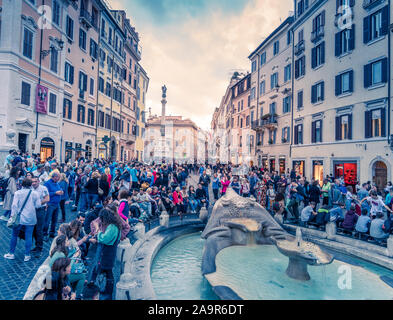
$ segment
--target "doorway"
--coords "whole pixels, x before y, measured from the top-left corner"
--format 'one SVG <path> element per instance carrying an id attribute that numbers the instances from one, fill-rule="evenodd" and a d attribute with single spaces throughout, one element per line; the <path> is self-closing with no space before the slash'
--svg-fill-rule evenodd
<path id="1" fill-rule="evenodd" d="M 382 190 L 386 187 L 387 183 L 387 168 L 386 164 L 382 161 L 378 161 L 374 163 L 373 168 L 373 181 L 376 185 L 378 189 L 378 190 Z"/>
<path id="2" fill-rule="evenodd" d="M 24 153 L 27 151 L 27 134 L 19 133 L 18 138 L 18 147 L 21 152 Z"/>

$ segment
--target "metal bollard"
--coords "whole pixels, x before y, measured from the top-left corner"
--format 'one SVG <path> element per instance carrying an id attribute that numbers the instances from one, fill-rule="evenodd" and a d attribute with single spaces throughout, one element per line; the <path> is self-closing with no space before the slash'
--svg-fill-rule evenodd
<path id="1" fill-rule="evenodd" d="M 137 286 L 137 283 L 133 280 L 133 276 L 129 273 L 125 273 L 120 276 L 120 280 L 119 281 L 116 285 L 116 300 L 132 300 L 133 293 L 133 289 Z"/>

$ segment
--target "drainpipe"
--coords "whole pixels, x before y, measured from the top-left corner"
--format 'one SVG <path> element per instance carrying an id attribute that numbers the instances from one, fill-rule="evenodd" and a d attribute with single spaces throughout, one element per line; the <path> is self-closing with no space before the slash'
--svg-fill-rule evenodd
<path id="1" fill-rule="evenodd" d="M 113 86 L 114 68 L 114 54 L 112 54 L 111 73 L 111 99 L 110 108 L 111 112 L 110 127 L 110 136 L 109 145 L 111 160 L 113 161 L 111 153 L 112 152 L 111 148 L 112 142 L 111 140 L 112 136 L 113 116 Z M 116 156 L 115 157 L 116 159 Z"/>
<path id="2" fill-rule="evenodd" d="M 101 48 L 101 25 L 98 29 L 98 58 L 97 79 L 97 86 L 96 90 L 97 94 L 96 99 L 96 106 L 95 110 L 96 114 L 95 131 L 95 152 L 97 160 L 99 158 L 98 141 L 98 126 L 99 116 L 98 112 L 99 112 L 98 108 L 99 104 L 99 86 L 100 80 L 99 82 L 100 76 L 100 67 L 101 55 L 100 53 L 102 49 Z M 98 24 L 100 25 L 101 19 L 97 19 L 99 20 Z M 101 16 L 102 14 L 100 14 L 100 18 Z M 102 9 L 101 12 L 102 13 Z"/>
<path id="3" fill-rule="evenodd" d="M 294 132 L 294 88 L 295 70 L 294 49 L 295 44 L 294 29 L 291 29 L 292 47 L 292 68 L 291 66 L 292 72 L 292 77 L 291 84 L 292 88 L 291 93 L 291 131 L 290 129 L 291 134 L 289 156 L 289 162 L 291 162 L 292 156 L 292 151 Z M 296 5 L 295 7 L 295 17 L 296 15 Z"/>

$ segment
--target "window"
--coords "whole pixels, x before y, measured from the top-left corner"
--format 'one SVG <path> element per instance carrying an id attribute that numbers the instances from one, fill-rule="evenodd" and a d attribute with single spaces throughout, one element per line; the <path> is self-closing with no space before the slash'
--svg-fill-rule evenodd
<path id="1" fill-rule="evenodd" d="M 284 82 L 286 82 L 290 80 L 291 80 L 291 64 L 290 64 L 286 66 L 285 65 L 284 72 Z"/>
<path id="2" fill-rule="evenodd" d="M 251 101 L 255 99 L 256 95 L 256 89 L 254 86 L 251 90 L 251 99 L 250 97 Z"/>
<path id="3" fill-rule="evenodd" d="M 256 61 L 255 60 L 253 61 L 252 62 L 251 72 L 255 72 L 256 70 Z"/>
<path id="4" fill-rule="evenodd" d="M 105 128 L 107 129 L 111 129 L 111 116 L 107 114 L 105 114 Z"/>
<path id="5" fill-rule="evenodd" d="M 336 76 L 335 81 L 335 95 L 338 96 L 342 94 L 349 93 L 353 92 L 353 70 L 346 72 Z"/>
<path id="6" fill-rule="evenodd" d="M 323 11 L 317 16 L 313 19 L 313 33 L 317 38 L 320 33 L 321 33 L 323 29 L 322 29 L 325 24 L 325 11 Z"/>
<path id="7" fill-rule="evenodd" d="M 297 96 L 297 109 L 299 110 L 303 108 L 303 90 L 299 90 L 301 91 L 298 91 Z"/>
<path id="8" fill-rule="evenodd" d="M 310 1 L 306 0 L 299 0 L 297 4 L 297 15 L 299 16 L 303 14 L 308 7 L 308 2 Z"/>
<path id="9" fill-rule="evenodd" d="M 80 91 L 84 92 L 87 91 L 87 75 L 85 74 L 81 71 L 79 73 L 79 86 L 78 86 L 80 90 Z"/>
<path id="10" fill-rule="evenodd" d="M 99 85 L 98 90 L 102 93 L 104 93 L 104 79 L 100 77 L 99 78 Z"/>
<path id="11" fill-rule="evenodd" d="M 274 102 L 270 104 L 269 107 L 269 111 L 270 115 L 275 115 L 276 113 L 276 102 Z"/>
<path id="12" fill-rule="evenodd" d="M 304 39 L 304 31 L 303 29 L 299 31 L 298 34 L 298 43 L 302 42 Z"/>
<path id="13" fill-rule="evenodd" d="M 85 107 L 81 105 L 78 105 L 77 121 L 81 123 L 85 123 Z"/>
<path id="14" fill-rule="evenodd" d="M 94 113 L 95 113 L 93 109 L 88 109 L 88 116 L 87 120 L 88 122 L 87 124 L 91 126 L 94 126 Z"/>
<path id="15" fill-rule="evenodd" d="M 294 145 L 303 144 L 303 124 L 298 124 L 300 125 L 296 125 L 294 129 Z"/>
<path id="16" fill-rule="evenodd" d="M 348 114 L 350 115 L 345 115 L 337 116 L 336 119 L 336 141 L 347 140 L 347 139 L 351 140 L 352 138 L 352 114 Z"/>
<path id="17" fill-rule="evenodd" d="M 98 124 L 96 124 L 100 127 L 104 127 L 105 123 L 105 116 L 104 112 L 100 111 L 98 111 Z"/>
<path id="18" fill-rule="evenodd" d="M 288 31 L 287 34 L 287 45 L 290 45 L 291 41 L 291 31 Z"/>
<path id="19" fill-rule="evenodd" d="M 55 0 L 53 0 L 52 5 L 52 23 L 53 21 L 56 25 L 60 26 L 60 7 L 59 3 Z"/>
<path id="20" fill-rule="evenodd" d="M 279 41 L 275 41 L 273 45 L 273 55 L 276 56 L 279 52 Z"/>
<path id="21" fill-rule="evenodd" d="M 277 72 L 271 75 L 271 89 L 273 89 L 277 87 L 278 87 L 278 74 Z"/>
<path id="22" fill-rule="evenodd" d="M 302 57 L 297 60 L 296 59 L 295 66 L 295 79 L 297 79 L 305 75 L 305 67 L 306 69 L 305 60 L 305 56 L 302 56 Z"/>
<path id="23" fill-rule="evenodd" d="M 57 96 L 55 94 L 51 93 L 50 92 L 49 99 L 49 112 L 52 113 L 56 114 L 56 102 Z"/>
<path id="24" fill-rule="evenodd" d="M 314 103 L 320 102 L 324 100 L 324 82 L 319 82 L 321 83 L 318 83 L 313 86 L 312 87 L 311 102 Z"/>
<path id="25" fill-rule="evenodd" d="M 250 118 L 249 114 L 246 118 L 246 126 L 247 128 L 250 124 Z"/>
<path id="26" fill-rule="evenodd" d="M 70 64 L 67 61 L 65 64 L 65 81 L 69 83 L 69 84 L 73 84 L 74 82 L 74 67 Z"/>
<path id="27" fill-rule="evenodd" d="M 33 32 L 31 32 L 28 28 L 24 28 L 23 47 L 23 55 L 28 58 L 31 59 L 32 59 L 33 49 Z"/>
<path id="28" fill-rule="evenodd" d="M 290 112 L 291 108 L 291 96 L 288 96 L 283 98 L 283 113 L 286 113 Z"/>
<path id="29" fill-rule="evenodd" d="M 66 34 L 69 39 L 73 40 L 74 38 L 74 23 L 73 19 L 72 19 L 68 16 L 67 15 L 66 24 Z"/>
<path id="30" fill-rule="evenodd" d="M 269 144 L 275 144 L 276 142 L 276 136 L 277 130 L 269 130 Z"/>
<path id="31" fill-rule="evenodd" d="M 97 59 L 98 49 L 97 43 L 92 39 L 90 39 L 90 56 L 94 58 L 95 59 Z"/>
<path id="32" fill-rule="evenodd" d="M 353 24 L 351 29 L 346 29 L 335 34 L 335 56 L 338 57 L 351 51 L 354 50 L 355 46 L 355 24 L 354 26 Z"/>
<path id="33" fill-rule="evenodd" d="M 262 67 L 265 63 L 266 65 L 266 52 L 262 52 L 260 60 L 260 64 Z"/>
<path id="34" fill-rule="evenodd" d="M 59 72 L 58 71 L 58 50 L 57 52 L 56 48 L 52 47 L 51 50 L 50 70 L 55 73 Z"/>
<path id="35" fill-rule="evenodd" d="M 387 82 L 387 58 L 385 58 L 380 60 L 376 61 L 364 66 L 364 87 L 367 88 Z"/>
<path id="36" fill-rule="evenodd" d="M 103 18 L 101 21 L 101 37 L 106 38 L 105 30 L 105 26 L 106 22 Z"/>
<path id="37" fill-rule="evenodd" d="M 312 68 L 316 68 L 325 63 L 325 42 L 323 42 L 319 44 L 319 45 L 312 49 Z"/>
<path id="38" fill-rule="evenodd" d="M 109 44 L 113 45 L 112 44 L 112 32 L 113 32 L 112 28 L 109 27 L 109 33 L 108 40 Z"/>
<path id="39" fill-rule="evenodd" d="M 312 131 L 311 142 L 314 143 L 321 143 L 322 141 L 322 120 L 312 121 Z"/>
<path id="40" fill-rule="evenodd" d="M 364 18 L 363 23 L 363 37 L 364 43 L 369 43 L 369 42 L 385 35 L 388 33 L 389 15 L 388 6 L 387 6 L 378 11 Z"/>
<path id="41" fill-rule="evenodd" d="M 111 85 L 108 81 L 106 84 L 106 88 L 105 93 L 108 97 L 111 97 Z"/>
<path id="42" fill-rule="evenodd" d="M 386 137 L 386 112 L 385 108 L 381 108 L 372 110 L 365 112 L 365 138 L 380 137 Z"/>
<path id="43" fill-rule="evenodd" d="M 63 118 L 65 118 L 71 120 L 72 118 L 72 101 L 71 101 L 68 99 L 64 98 L 63 103 Z"/>
<path id="44" fill-rule="evenodd" d="M 286 127 L 282 128 L 282 143 L 285 143 L 290 142 L 290 127 Z"/>
<path id="45" fill-rule="evenodd" d="M 84 50 L 86 50 L 86 32 L 82 29 L 80 29 L 79 36 L 79 47 Z"/>
<path id="46" fill-rule="evenodd" d="M 93 96 L 94 96 L 94 79 L 92 78 L 90 78 L 90 95 Z"/>
<path id="47" fill-rule="evenodd" d="M 21 104 L 25 105 L 30 106 L 30 100 L 31 86 L 29 83 L 23 82 L 22 81 L 21 92 Z"/>
<path id="48" fill-rule="evenodd" d="M 260 95 L 261 95 L 265 94 L 266 86 L 265 80 L 263 80 L 260 84 Z"/>

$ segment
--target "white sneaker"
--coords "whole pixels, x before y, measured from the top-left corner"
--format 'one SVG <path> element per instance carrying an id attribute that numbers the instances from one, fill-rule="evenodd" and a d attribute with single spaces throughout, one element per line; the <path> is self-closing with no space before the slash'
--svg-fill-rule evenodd
<path id="1" fill-rule="evenodd" d="M 27 262 L 31 260 L 31 256 L 29 255 L 24 257 L 24 262 Z"/>
<path id="2" fill-rule="evenodd" d="M 3 215 L 3 216 L 0 217 L 0 220 L 3 221 L 8 221 L 9 219 L 9 218 Z"/>
<path id="3" fill-rule="evenodd" d="M 8 253 L 4 255 L 4 258 L 11 260 L 14 260 L 15 258 L 14 254 L 13 254 Z"/>

